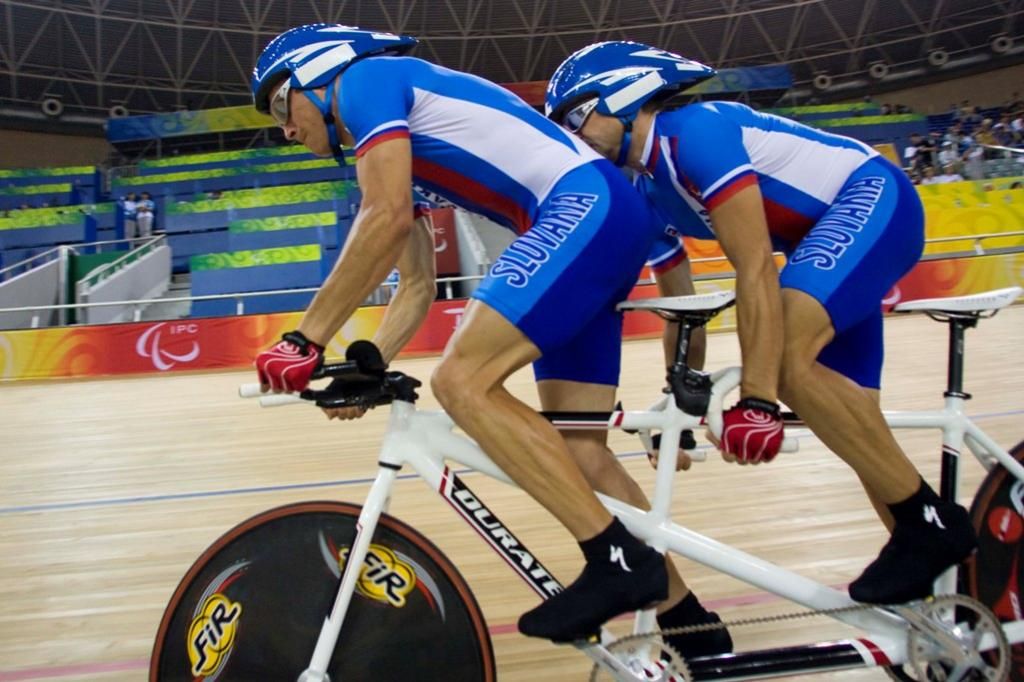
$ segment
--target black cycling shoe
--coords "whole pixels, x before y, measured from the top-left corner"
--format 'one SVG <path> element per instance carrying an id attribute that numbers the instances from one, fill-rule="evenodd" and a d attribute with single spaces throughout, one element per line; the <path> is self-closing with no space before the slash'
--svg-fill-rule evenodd
<path id="1" fill-rule="evenodd" d="M 626 612 L 649 607 L 667 597 L 667 573 L 664 556 L 630 535 L 616 519 L 609 528 L 591 540 L 581 543 L 587 562 L 580 576 L 562 592 L 519 617 L 518 628 L 524 635 L 543 638 L 562 643 L 591 638 L 598 634 L 601 626 L 611 618 Z"/>
<path id="2" fill-rule="evenodd" d="M 720 627 L 715 629 L 694 633 L 663 636 L 664 642 L 670 646 L 685 660 L 702 657 L 733 653 L 733 641 L 727 628 Z M 714 612 L 705 612 L 705 616 L 701 621 L 688 623 L 689 625 L 721 623 L 720 617 Z M 668 630 L 667 626 L 662 625 L 659 618 L 659 626 Z"/>
<path id="3" fill-rule="evenodd" d="M 969 557 L 977 547 L 977 539 L 967 511 L 961 506 L 935 498 L 917 506 L 916 514 L 897 516 L 892 536 L 879 555 L 849 587 L 850 597 L 859 602 L 882 604 L 894 604 L 923 599 L 932 594 L 935 580 L 944 572 Z M 890 505 L 894 512 L 899 505 Z"/>

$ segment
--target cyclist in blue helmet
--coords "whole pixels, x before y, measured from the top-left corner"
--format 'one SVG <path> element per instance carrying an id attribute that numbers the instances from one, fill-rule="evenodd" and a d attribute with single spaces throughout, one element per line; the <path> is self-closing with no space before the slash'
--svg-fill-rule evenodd
<path id="1" fill-rule="evenodd" d="M 547 89 L 546 113 L 609 158 L 636 172 L 637 185 L 683 234 L 717 238 L 736 271 L 738 328 L 744 367 L 740 401 L 726 413 L 721 448 L 725 459 L 749 464 L 772 460 L 783 436 L 777 397 L 793 407 L 817 436 L 855 470 L 892 535 L 879 556 L 849 587 L 854 600 L 877 603 L 898 603 L 929 596 L 936 577 L 974 552 L 976 540 L 966 509 L 938 498 L 894 440 L 878 406 L 883 348 L 881 302 L 888 291 L 917 261 L 923 249 L 924 214 L 919 197 L 904 173 L 867 145 L 730 102 L 709 102 L 675 106 L 670 98 L 708 75 L 684 57 L 636 43 L 596 43 L 572 55 L 556 70 Z M 786 253 L 787 262 L 780 275 L 773 260 L 773 247 Z"/>
<path id="2" fill-rule="evenodd" d="M 484 216 L 517 234 L 476 291 L 433 376 L 432 390 L 453 419 L 521 486 L 563 523 L 579 542 L 587 562 L 578 580 L 519 619 L 521 632 L 562 642 L 589 637 L 612 616 L 657 602 L 679 622 L 704 623 L 712 619 L 665 558 L 630 534 L 598 501 L 594 488 L 639 507 L 648 506 L 644 495 L 607 448 L 604 432 L 562 438 L 547 420 L 504 389 L 505 378 L 532 361 L 544 410 L 596 411 L 613 409 L 619 372 L 621 317 L 614 308 L 631 290 L 660 229 L 647 204 L 613 165 L 509 92 L 485 80 L 403 55 L 414 39 L 322 23 L 291 30 L 273 39 L 259 59 L 251 82 L 256 108 L 271 113 L 286 135 L 321 155 L 339 155 L 341 143 L 354 148 L 362 202 L 339 260 L 295 329 L 255 360 L 261 384 L 274 391 L 304 390 L 333 335 L 397 264 L 400 286 L 374 339 L 389 362 L 415 333 L 435 296 L 433 241 L 429 233 L 413 227 L 410 186 Z M 728 632 L 717 630 L 709 634 L 675 636 L 669 640 L 685 657 L 732 650 Z M 343 419 L 360 416 L 358 409 L 330 413 Z"/>

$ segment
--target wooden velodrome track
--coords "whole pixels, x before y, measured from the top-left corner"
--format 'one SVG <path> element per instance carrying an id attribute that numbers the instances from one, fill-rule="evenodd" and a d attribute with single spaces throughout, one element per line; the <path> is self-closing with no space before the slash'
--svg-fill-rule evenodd
<path id="1" fill-rule="evenodd" d="M 238 384 L 254 380 L 249 371 L 123 379 L 5 384 L 0 393 L 0 680 L 144 680 L 154 631 L 169 595 L 194 558 L 226 529 L 265 508 L 306 499 L 361 500 L 375 471 L 375 451 L 386 413 L 381 408 L 358 423 L 327 422 L 317 410 L 302 406 L 267 410 L 235 397 Z M 831 585 L 844 586 L 876 553 L 885 536 L 851 471 L 808 435 L 801 438 L 801 451 L 759 468 L 728 466 L 715 456 L 677 477 L 676 517 L 695 529 Z M 515 632 L 516 618 L 537 599 L 420 481 L 400 481 L 390 512 L 414 524 L 451 557 L 472 585 L 492 630 L 500 680 L 584 680 L 589 663 L 574 650 L 524 638 Z M 1016 306 L 968 332 L 966 389 L 975 395 L 968 412 L 1005 448 L 1024 438 L 1023 306 Z M 895 410 L 939 407 L 945 376 L 946 327 L 921 316 L 888 318 L 884 405 Z M 581 559 L 569 536 L 524 494 L 476 474 L 466 480 L 564 581 L 575 577 Z M 799 610 L 747 585 L 683 561 L 683 571 L 703 600 L 731 619 Z M 642 408 L 655 399 L 663 377 L 657 340 L 625 343 L 621 394 L 627 408 Z M 732 634 L 741 649 L 816 641 L 850 633 L 845 627 L 822 618 L 739 629 Z M 919 467 L 934 481 L 939 465 L 937 433 L 904 431 L 898 436 Z M 634 437 L 614 433 L 613 446 L 631 472 L 649 491 L 653 475 Z M 738 363 L 738 348 L 734 334 L 716 334 L 709 339 L 709 369 Z M 983 475 L 972 457 L 964 460 L 963 491 L 969 496 Z M 519 372 L 510 382 L 514 392 L 535 404 L 530 372 Z M 426 380 L 435 360 L 419 359 L 395 363 L 402 370 Z M 884 679 L 881 671 L 855 671 L 834 676 L 843 679 Z M 421 406 L 437 406 L 428 394 Z"/>

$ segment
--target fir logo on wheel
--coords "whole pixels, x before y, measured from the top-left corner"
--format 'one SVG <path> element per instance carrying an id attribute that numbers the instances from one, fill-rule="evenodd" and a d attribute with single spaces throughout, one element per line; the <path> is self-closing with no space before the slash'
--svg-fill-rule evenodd
<path id="1" fill-rule="evenodd" d="M 189 627 L 187 639 L 189 656 L 192 667 L 192 672 L 198 679 L 216 677 L 229 657 L 237 632 L 238 622 L 242 612 L 242 606 L 220 593 L 214 593 L 207 598 Z"/>
<path id="2" fill-rule="evenodd" d="M 402 560 L 389 548 L 375 544 L 371 544 L 359 576 L 356 588 L 357 592 L 376 601 L 386 603 L 400 609 L 406 605 L 406 598 L 416 585 L 416 574 L 412 566 Z M 351 549 L 347 546 L 340 549 L 338 560 L 340 569 L 343 570 Z"/>

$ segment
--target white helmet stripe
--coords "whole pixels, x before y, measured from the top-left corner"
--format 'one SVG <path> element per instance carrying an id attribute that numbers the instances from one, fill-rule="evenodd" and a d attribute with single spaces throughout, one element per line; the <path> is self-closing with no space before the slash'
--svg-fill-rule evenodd
<path id="1" fill-rule="evenodd" d="M 286 53 L 280 57 L 269 66 L 263 70 L 263 73 L 272 73 L 280 63 L 290 60 L 305 59 L 309 55 L 321 49 L 334 45 L 346 43 L 351 41 L 332 41 L 323 41 L 307 45 L 301 47 Z"/>
<path id="2" fill-rule="evenodd" d="M 296 69 L 294 75 L 301 85 L 311 82 L 328 70 L 350 61 L 358 56 L 347 40 L 346 41 L 324 52 Z"/>
<path id="3" fill-rule="evenodd" d="M 667 83 L 657 70 L 651 72 L 622 89 L 605 98 L 605 104 L 613 114 L 619 110 L 628 106 L 644 96 L 656 91 Z"/>
<path id="4" fill-rule="evenodd" d="M 655 59 L 661 59 L 674 62 L 680 62 L 681 60 L 679 56 L 656 48 L 650 48 L 632 52 L 629 56 L 643 57 Z"/>

